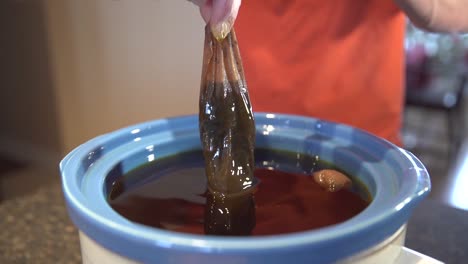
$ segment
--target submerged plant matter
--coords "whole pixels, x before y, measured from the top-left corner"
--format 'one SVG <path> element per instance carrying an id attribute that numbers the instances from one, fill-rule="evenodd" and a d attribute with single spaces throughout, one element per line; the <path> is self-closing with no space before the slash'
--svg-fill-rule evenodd
<path id="1" fill-rule="evenodd" d="M 207 203 L 205 210 L 205 230 L 206 234 L 223 235 L 246 235 L 250 234 L 255 225 L 255 207 L 253 193 L 255 183 L 253 173 L 255 168 L 254 155 L 255 131 L 255 124 L 237 41 L 234 29 L 223 39 L 217 41 L 208 25 L 205 29 L 205 39 L 199 105 L 199 126 L 208 183 Z"/>

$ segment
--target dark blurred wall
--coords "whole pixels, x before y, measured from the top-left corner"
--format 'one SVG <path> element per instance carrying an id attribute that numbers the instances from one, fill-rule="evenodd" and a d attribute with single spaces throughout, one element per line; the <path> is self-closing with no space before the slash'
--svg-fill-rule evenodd
<path id="1" fill-rule="evenodd" d="M 61 143 L 56 111 L 56 102 L 48 54 L 46 24 L 43 9 L 43 0 L 0 0 L 0 7 L 0 122 L 0 153 L 16 156 L 25 159 L 46 159 L 53 155 L 60 153 Z"/>

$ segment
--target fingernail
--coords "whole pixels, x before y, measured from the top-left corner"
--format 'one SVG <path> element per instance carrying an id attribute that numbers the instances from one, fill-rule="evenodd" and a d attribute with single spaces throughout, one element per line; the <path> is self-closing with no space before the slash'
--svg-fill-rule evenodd
<path id="1" fill-rule="evenodd" d="M 219 41 L 224 39 L 228 35 L 232 28 L 233 22 L 232 24 L 232 19 L 229 19 L 225 21 L 217 24 L 215 25 L 211 25 L 211 30 L 213 34 L 214 37 Z"/>

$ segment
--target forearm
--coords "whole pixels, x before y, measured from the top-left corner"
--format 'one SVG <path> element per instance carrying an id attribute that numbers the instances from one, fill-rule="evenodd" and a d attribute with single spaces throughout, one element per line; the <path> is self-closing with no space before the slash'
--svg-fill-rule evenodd
<path id="1" fill-rule="evenodd" d="M 441 32 L 468 32 L 468 0 L 394 0 L 397 5 L 404 11 L 413 23 L 417 26 L 430 31 Z"/>

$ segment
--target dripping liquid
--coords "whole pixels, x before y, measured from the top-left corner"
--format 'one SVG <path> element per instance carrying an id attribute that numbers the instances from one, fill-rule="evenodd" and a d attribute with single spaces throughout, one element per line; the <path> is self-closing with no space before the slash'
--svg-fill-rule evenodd
<path id="1" fill-rule="evenodd" d="M 272 235 L 303 231 L 324 227 L 342 222 L 356 215 L 366 208 L 370 202 L 371 198 L 364 186 L 353 179 L 353 190 L 342 190 L 334 193 L 326 192 L 318 186 L 310 175 L 314 171 L 327 168 L 338 169 L 329 164 L 321 161 L 315 157 L 294 153 L 262 149 L 255 149 L 256 167 L 255 176 L 259 182 L 254 193 L 256 225 L 250 235 Z M 151 162 L 124 175 L 113 174 L 108 180 L 108 200 L 113 209 L 131 221 L 150 226 L 180 232 L 199 234 L 204 234 L 204 214 L 207 195 L 203 156 L 200 150 L 187 152 Z"/>

